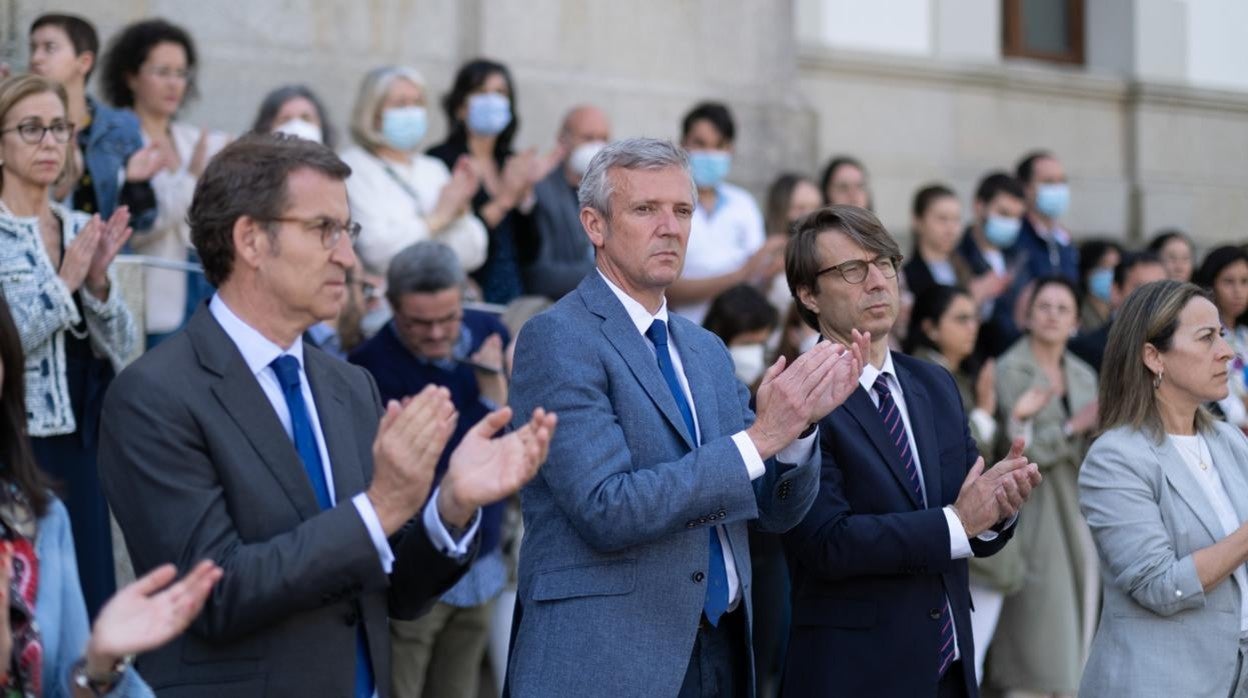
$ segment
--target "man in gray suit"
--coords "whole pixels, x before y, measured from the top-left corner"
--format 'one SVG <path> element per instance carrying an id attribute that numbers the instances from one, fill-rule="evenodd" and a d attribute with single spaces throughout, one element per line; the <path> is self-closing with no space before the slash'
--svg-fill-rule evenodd
<path id="1" fill-rule="evenodd" d="M 544 469 L 521 493 L 526 529 L 520 561 L 519 620 L 508 675 L 514 696 L 735 696 L 752 694 L 750 567 L 746 522 L 780 533 L 797 523 L 809 508 L 819 483 L 815 425 L 856 387 L 865 339 L 849 349 L 824 342 L 786 367 L 782 359 L 766 371 L 758 391 L 756 417 L 724 346 L 714 335 L 667 311 L 664 291 L 680 275 L 695 202 L 687 155 L 667 141 L 634 138 L 609 145 L 594 158 L 580 186 L 581 222 L 596 251 L 596 270 L 551 309 L 529 321 L 518 336 L 511 399 L 517 411 L 541 404 L 559 411 L 562 424 Z"/>
<path id="2" fill-rule="evenodd" d="M 187 635 L 139 659 L 143 674 L 161 696 L 388 696 L 390 684 L 387 615 L 410 619 L 461 575 L 473 550 L 479 507 L 513 493 L 537 471 L 554 426 L 553 417 L 538 411 L 530 422 L 500 440 L 489 438 L 511 418 L 509 409 L 492 413 L 471 430 L 451 456 L 448 472 L 422 512 L 436 463 L 456 420 L 447 391 L 431 387 L 408 401 L 383 406 L 369 374 L 303 344 L 301 335 L 311 324 L 334 317 L 345 297 L 345 273 L 356 264 L 351 245 L 360 228 L 350 221 L 345 184 L 350 169 L 323 145 L 288 137 L 252 136 L 237 140 L 215 157 L 200 178 L 189 213 L 193 242 L 218 293 L 192 317 L 187 328 L 138 360 L 117 378 L 105 400 L 99 463 L 104 488 L 140 575 L 168 559 L 185 569 L 200 559 L 212 559 L 225 573 Z"/>

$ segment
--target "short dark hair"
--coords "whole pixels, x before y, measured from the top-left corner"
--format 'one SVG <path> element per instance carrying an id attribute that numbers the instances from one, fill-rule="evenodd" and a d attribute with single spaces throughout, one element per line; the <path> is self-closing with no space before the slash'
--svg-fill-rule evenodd
<path id="1" fill-rule="evenodd" d="M 703 322 L 703 327 L 716 335 L 726 344 L 742 334 L 764 330 L 774 329 L 779 321 L 778 311 L 757 288 L 748 284 L 739 284 L 726 290 L 714 298 L 709 307 Z"/>
<path id="2" fill-rule="evenodd" d="M 1124 251 L 1119 264 L 1115 266 L 1113 276 L 1114 285 L 1121 289 L 1124 285 L 1128 275 L 1135 267 L 1146 265 L 1162 265 L 1161 259 L 1152 250 L 1129 252 Z"/>
<path id="3" fill-rule="evenodd" d="M 1190 237 L 1182 230 L 1175 228 L 1170 228 L 1158 231 L 1148 245 L 1148 249 L 1153 252 L 1160 254 L 1161 250 L 1171 241 L 1175 239 L 1180 239 L 1187 245 L 1190 251 L 1193 246 Z"/>
<path id="4" fill-rule="evenodd" d="M 725 141 L 731 142 L 735 140 L 735 123 L 727 106 L 720 102 L 704 101 L 694 106 L 684 117 L 682 121 L 682 139 L 687 137 L 696 122 L 702 120 L 709 121 Z"/>
<path id="5" fill-rule="evenodd" d="M 1068 277 L 1058 274 L 1054 274 L 1038 278 L 1033 282 L 1029 298 L 1027 300 L 1027 311 L 1030 313 L 1040 292 L 1048 286 L 1059 286 L 1069 291 L 1075 302 L 1075 312 L 1077 317 L 1082 303 L 1082 295 L 1080 289 Z"/>
<path id="6" fill-rule="evenodd" d="M 1121 245 L 1115 241 L 1103 238 L 1087 239 L 1078 246 L 1078 278 L 1080 287 L 1085 285 L 1087 275 L 1098 266 L 1102 257 L 1111 250 L 1118 252 L 1121 260 L 1123 249 Z"/>
<path id="7" fill-rule="evenodd" d="M 63 13 L 47 13 L 40 16 L 33 21 L 29 30 L 29 35 L 46 26 L 53 26 L 61 29 L 67 36 L 77 57 L 89 51 L 96 60 L 99 56 L 99 40 L 98 35 L 93 25 L 80 16 Z M 92 67 L 84 77 L 84 83 L 89 80 L 95 64 L 93 60 Z"/>
<path id="8" fill-rule="evenodd" d="M 798 220 L 793 227 L 794 233 L 787 243 L 785 255 L 785 272 L 790 291 L 795 300 L 794 304 L 803 321 L 813 329 L 819 330 L 818 316 L 803 305 L 797 298 L 799 288 L 815 289 L 820 265 L 817 240 L 821 234 L 831 231 L 842 232 L 867 251 L 880 255 L 901 257 L 901 251 L 896 241 L 872 212 L 866 209 L 845 205 L 832 205 L 815 211 Z"/>
<path id="9" fill-rule="evenodd" d="M 295 98 L 303 98 L 309 101 L 316 110 L 321 124 L 323 143 L 332 149 L 336 146 L 333 128 L 328 113 L 319 97 L 308 86 L 301 84 L 293 84 L 276 88 L 267 94 L 262 101 L 251 130 L 257 133 L 268 133 L 272 131 L 274 120 L 284 104 Z"/>
<path id="10" fill-rule="evenodd" d="M 457 72 L 451 90 L 443 97 L 442 106 L 449 125 L 448 141 L 467 140 L 467 129 L 465 121 L 456 115 L 459 110 L 466 102 L 471 92 L 477 89 L 493 74 L 498 74 L 503 77 L 508 87 L 512 118 L 510 122 L 498 136 L 495 143 L 495 158 L 500 160 L 510 154 L 512 142 L 519 126 L 518 101 L 516 87 L 508 68 L 501 63 L 488 59 L 478 58 L 465 63 Z"/>
<path id="11" fill-rule="evenodd" d="M 351 173 L 350 168 L 330 149 L 322 144 L 283 134 L 248 134 L 228 145 L 213 158 L 198 181 L 187 217 L 191 230 L 191 240 L 202 261 L 206 279 L 216 287 L 228 279 L 232 271 L 235 254 L 232 232 L 236 221 L 243 215 L 260 222 L 267 222 L 282 215 L 288 200 L 287 181 L 291 172 L 307 167 L 337 180 L 345 180 Z"/>
<path id="12" fill-rule="evenodd" d="M 1002 171 L 995 171 L 989 173 L 982 178 L 977 187 L 975 195 L 976 200 L 986 205 L 999 195 L 1004 194 L 1020 200 L 1025 200 L 1025 193 L 1022 183 L 1016 178 Z"/>
<path id="13" fill-rule="evenodd" d="M 174 43 L 180 45 L 186 52 L 188 75 L 186 96 L 188 100 L 197 95 L 195 73 L 197 62 L 195 46 L 190 36 L 183 28 L 161 19 L 151 19 L 134 23 L 126 27 L 113 39 L 103 60 L 100 89 L 104 97 L 116 107 L 133 107 L 134 95 L 128 84 L 127 77 L 136 75 L 147 58 L 152 48 L 161 43 Z"/>
<path id="14" fill-rule="evenodd" d="M 1047 150 L 1039 149 L 1027 153 L 1018 163 L 1016 167 L 1016 177 L 1024 184 L 1030 184 L 1034 175 L 1034 166 L 1037 161 L 1043 159 L 1056 159 L 1052 152 Z"/>
<path id="15" fill-rule="evenodd" d="M 929 184 L 919 189 L 914 196 L 912 203 L 912 215 L 916 218 L 922 218 L 925 214 L 928 208 L 937 200 L 944 198 L 957 198 L 956 193 L 949 187 L 942 184 Z"/>
<path id="16" fill-rule="evenodd" d="M 820 179 L 820 186 L 821 194 L 824 198 L 825 203 L 830 203 L 827 193 L 828 187 L 832 180 L 837 170 L 844 166 L 852 166 L 864 173 L 864 176 L 867 172 L 865 167 L 859 160 L 852 156 L 846 155 L 837 155 L 831 158 L 823 170 Z"/>

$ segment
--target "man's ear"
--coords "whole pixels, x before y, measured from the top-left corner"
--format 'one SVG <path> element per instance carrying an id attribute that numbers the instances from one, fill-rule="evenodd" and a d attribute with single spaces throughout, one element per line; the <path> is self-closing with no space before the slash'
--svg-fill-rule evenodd
<path id="1" fill-rule="evenodd" d="M 95 53 L 91 51 L 84 51 L 76 55 L 75 60 L 82 75 L 85 83 L 88 75 L 91 73 L 95 65 L 96 59 Z"/>
<path id="2" fill-rule="evenodd" d="M 249 216 L 243 215 L 236 219 L 232 231 L 236 261 L 252 269 L 259 268 L 261 260 L 272 255 L 276 247 L 276 242 L 262 224 Z"/>
<path id="3" fill-rule="evenodd" d="M 595 249 L 599 249 L 603 247 L 607 233 L 607 218 L 599 211 L 591 207 L 587 206 L 581 209 L 580 214 L 580 220 L 588 238 Z"/>
<path id="4" fill-rule="evenodd" d="M 797 296 L 797 300 L 809 311 L 817 315 L 819 314 L 819 307 L 814 295 L 810 287 L 804 286 L 796 286 Z"/>

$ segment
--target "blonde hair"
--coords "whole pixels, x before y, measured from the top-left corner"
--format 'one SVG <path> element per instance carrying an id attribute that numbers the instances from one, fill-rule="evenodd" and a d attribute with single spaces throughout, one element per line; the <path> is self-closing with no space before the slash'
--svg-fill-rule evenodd
<path id="1" fill-rule="evenodd" d="M 426 81 L 418 70 L 405 66 L 384 66 L 375 69 L 366 74 L 360 86 L 352 112 L 349 128 L 353 140 L 364 149 L 373 152 L 387 144 L 375 125 L 382 104 L 389 89 L 396 79 L 405 79 L 426 91 Z"/>
<path id="2" fill-rule="evenodd" d="M 1209 293 L 1194 284 L 1167 280 L 1145 284 L 1132 293 L 1118 313 L 1109 333 L 1099 384 L 1100 433 L 1122 425 L 1144 431 L 1160 444 L 1165 432 L 1157 405 L 1153 374 L 1143 362 L 1145 344 L 1151 344 L 1160 352 L 1168 352 L 1173 346 L 1173 340 L 1179 325 L 1179 315 L 1194 298 L 1209 298 Z M 1212 428 L 1212 417 L 1204 407 L 1199 407 L 1195 416 L 1195 426 L 1201 432 Z"/>
<path id="3" fill-rule="evenodd" d="M 11 77 L 0 82 L 0 128 L 2 128 L 9 112 L 19 103 L 29 97 L 41 94 L 52 93 L 58 97 L 67 114 L 68 104 L 67 94 L 63 86 L 52 80 L 32 74 L 25 74 Z M 64 178 L 69 172 L 73 158 L 68 156 L 67 146 L 64 168 L 58 176 L 58 181 Z M 3 164 L 0 162 L 0 191 L 3 191 Z"/>

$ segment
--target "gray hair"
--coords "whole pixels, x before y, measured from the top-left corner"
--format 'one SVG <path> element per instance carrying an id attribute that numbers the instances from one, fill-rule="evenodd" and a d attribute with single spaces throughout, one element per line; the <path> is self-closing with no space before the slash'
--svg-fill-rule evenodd
<path id="1" fill-rule="evenodd" d="M 466 280 L 466 275 L 455 252 L 444 243 L 427 240 L 412 244 L 402 250 L 391 259 L 387 272 L 387 286 L 386 295 L 392 306 L 396 306 L 403 295 L 411 293 L 434 293 L 453 288 L 462 288 Z"/>
<path id="2" fill-rule="evenodd" d="M 382 66 L 367 73 L 360 86 L 352 112 L 350 124 L 350 133 L 355 143 L 372 153 L 386 144 L 375 124 L 376 120 L 381 110 L 381 105 L 394 81 L 398 79 L 406 79 L 424 91 L 426 87 L 425 79 L 416 69 L 405 66 Z"/>
<path id="3" fill-rule="evenodd" d="M 697 197 L 696 187 L 693 181 L 688 157 L 685 151 L 669 141 L 651 138 L 631 138 L 614 142 L 608 145 L 592 159 L 581 181 L 578 191 L 578 200 L 581 208 L 591 208 L 597 210 L 609 219 L 611 215 L 610 197 L 614 189 L 609 173 L 612 168 L 620 168 L 628 170 L 659 170 L 675 167 L 682 168 L 688 177 L 691 193 L 695 202 Z"/>

